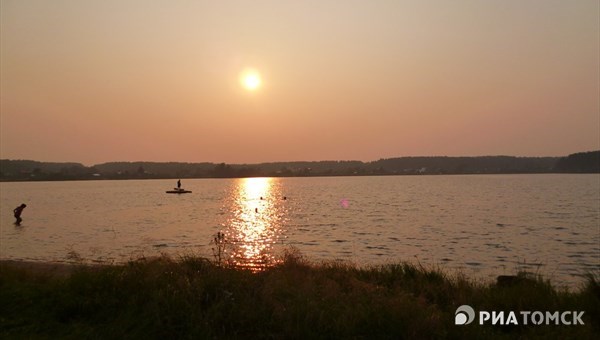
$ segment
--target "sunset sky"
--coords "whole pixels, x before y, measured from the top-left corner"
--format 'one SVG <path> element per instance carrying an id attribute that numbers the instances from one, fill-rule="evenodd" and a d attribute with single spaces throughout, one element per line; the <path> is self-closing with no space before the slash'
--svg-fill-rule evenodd
<path id="1" fill-rule="evenodd" d="M 89 165 L 110 161 L 166 161 L 248 163 L 302 160 L 373 160 L 390 157 L 424 155 L 474 156 L 481 155 L 551 156 L 600 149 L 600 12 L 598 0 L 399 1 L 257 1 L 1 0 L 1 91 L 0 158 L 79 162 Z"/>

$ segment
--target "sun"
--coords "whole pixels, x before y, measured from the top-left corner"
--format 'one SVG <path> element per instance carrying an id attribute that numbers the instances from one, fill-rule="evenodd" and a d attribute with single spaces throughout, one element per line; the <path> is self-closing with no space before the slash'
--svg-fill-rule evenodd
<path id="1" fill-rule="evenodd" d="M 241 72 L 240 77 L 240 83 L 243 88 L 249 91 L 254 91 L 258 90 L 261 86 L 262 82 L 260 74 L 256 69 L 251 68 L 247 68 Z"/>

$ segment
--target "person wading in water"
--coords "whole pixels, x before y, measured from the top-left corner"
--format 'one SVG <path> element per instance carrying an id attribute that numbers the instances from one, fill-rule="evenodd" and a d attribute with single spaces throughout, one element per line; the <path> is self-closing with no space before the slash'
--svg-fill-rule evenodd
<path id="1" fill-rule="evenodd" d="M 26 206 L 24 203 L 22 204 L 13 210 L 14 216 L 16 219 L 16 220 L 15 224 L 19 226 L 22 220 L 21 216 L 22 212 Z"/>

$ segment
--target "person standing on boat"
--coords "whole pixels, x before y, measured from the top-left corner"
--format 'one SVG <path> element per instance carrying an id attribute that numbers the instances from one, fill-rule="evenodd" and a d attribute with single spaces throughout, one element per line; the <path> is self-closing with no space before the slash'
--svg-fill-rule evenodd
<path id="1" fill-rule="evenodd" d="M 22 212 L 26 206 L 24 203 L 22 204 L 13 210 L 14 216 L 16 219 L 15 225 L 20 225 L 21 221 L 22 221 L 21 216 Z"/>
<path id="2" fill-rule="evenodd" d="M 177 182 L 177 188 L 179 191 L 181 187 L 181 183 L 180 178 Z"/>

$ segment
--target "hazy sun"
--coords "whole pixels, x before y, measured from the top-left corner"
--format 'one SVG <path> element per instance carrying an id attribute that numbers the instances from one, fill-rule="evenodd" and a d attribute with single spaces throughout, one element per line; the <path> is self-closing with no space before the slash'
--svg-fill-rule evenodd
<path id="1" fill-rule="evenodd" d="M 240 83 L 242 87 L 249 91 L 254 91 L 260 88 L 262 82 L 261 80 L 260 73 L 254 69 L 248 68 L 241 72 L 240 77 Z"/>

